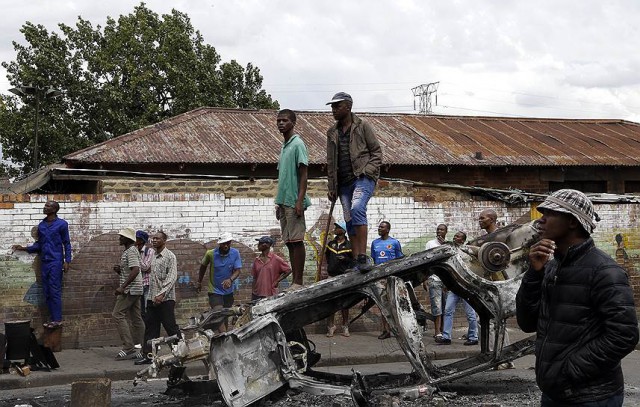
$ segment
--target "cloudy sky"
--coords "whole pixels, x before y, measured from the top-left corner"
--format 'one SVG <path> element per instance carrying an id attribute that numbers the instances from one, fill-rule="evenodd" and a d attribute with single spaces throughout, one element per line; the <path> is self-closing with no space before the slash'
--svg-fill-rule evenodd
<path id="1" fill-rule="evenodd" d="M 414 112 L 414 98 L 411 89 L 422 84 L 439 82 L 435 114 L 455 115 L 589 118 L 616 118 L 640 122 L 640 0 L 541 0 L 535 1 L 475 0 L 354 0 L 350 1 L 258 0 L 197 0 L 171 1 L 147 0 L 146 5 L 159 14 L 169 12 L 172 7 L 188 14 L 207 42 L 215 47 L 224 61 L 235 59 L 243 65 L 250 61 L 260 68 L 264 78 L 264 87 L 282 106 L 298 110 L 322 110 L 333 93 L 343 90 L 353 94 L 355 111 Z M 138 2 L 125 0 L 30 1 L 4 3 L 0 25 L 0 61 L 16 59 L 11 40 L 24 41 L 18 29 L 26 21 L 42 24 L 55 31 L 59 22 L 74 24 L 78 15 L 103 26 L 107 17 L 130 13 Z M 10 88 L 4 69 L 0 69 L 0 93 Z"/>

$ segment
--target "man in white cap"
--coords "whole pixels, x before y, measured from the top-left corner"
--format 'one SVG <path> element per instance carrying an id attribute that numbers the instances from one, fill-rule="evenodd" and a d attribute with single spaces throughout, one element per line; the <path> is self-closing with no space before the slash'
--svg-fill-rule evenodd
<path id="1" fill-rule="evenodd" d="M 143 294 L 143 284 L 140 272 L 140 253 L 135 244 L 136 240 L 136 231 L 132 228 L 125 228 L 119 231 L 119 244 L 125 247 L 121 256 L 119 264 L 112 267 L 119 276 L 119 286 L 115 289 L 116 301 L 112 314 L 116 322 L 118 331 L 124 347 L 116 356 L 116 360 L 123 360 L 141 358 L 141 354 L 134 346 L 142 344 L 145 328 L 144 322 L 141 315 L 141 298 Z"/>
<path id="2" fill-rule="evenodd" d="M 536 332 L 536 380 L 542 392 L 541 406 L 579 405 L 584 406 L 622 406 L 624 397 L 624 380 L 620 362 L 638 343 L 638 325 L 633 296 L 626 271 L 607 254 L 595 246 L 591 235 L 599 219 L 590 200 L 582 192 L 564 188 L 548 196 L 537 208 L 543 215 L 538 224 L 541 240 L 531 248 L 529 255 L 530 264 L 517 295 L 517 322 L 524 332 Z"/>
<path id="3" fill-rule="evenodd" d="M 224 308 L 231 308 L 234 302 L 233 287 L 233 282 L 239 277 L 242 266 L 241 258 L 238 250 L 230 247 L 233 240 L 232 234 L 224 233 L 218 240 L 218 247 L 207 251 L 202 259 L 199 274 L 199 279 L 197 285 L 197 292 L 201 291 L 202 281 L 209 265 L 210 269 L 208 288 L 209 304 L 213 310 L 220 310 Z M 224 332 L 228 329 L 226 317 L 223 324 L 219 328 L 219 332 Z"/>
<path id="4" fill-rule="evenodd" d="M 347 227 L 347 232 L 352 245 L 353 253 L 357 263 L 356 268 L 364 272 L 371 270 L 366 254 L 368 229 L 367 210 L 368 201 L 372 197 L 376 183 L 380 175 L 380 169 L 382 162 L 382 150 L 371 125 L 351 112 L 353 101 L 350 95 L 340 91 L 326 104 L 331 106 L 332 112 L 336 123 L 327 130 L 327 138 L 328 197 L 333 203 L 339 197 L 343 208 L 343 212 Z"/>

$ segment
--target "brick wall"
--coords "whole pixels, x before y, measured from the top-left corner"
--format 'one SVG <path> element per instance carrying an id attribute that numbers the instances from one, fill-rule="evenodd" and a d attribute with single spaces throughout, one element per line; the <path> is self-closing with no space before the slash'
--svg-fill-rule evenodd
<path id="1" fill-rule="evenodd" d="M 504 189 L 513 188 L 533 193 L 545 193 L 556 188 L 550 188 L 550 183 L 569 183 L 569 185 L 584 185 L 588 188 L 592 188 L 591 182 L 604 182 L 607 191 L 591 190 L 589 192 L 629 193 L 638 192 L 635 186 L 640 179 L 640 175 L 636 167 L 605 167 L 571 166 L 563 167 L 493 166 L 483 167 L 463 166 L 431 167 L 427 169 L 418 170 L 410 167 L 394 167 L 383 170 L 383 175 L 392 178 L 406 179 L 434 183 L 447 183 L 478 187 Z"/>
<path id="2" fill-rule="evenodd" d="M 152 231 L 162 229 L 169 235 L 168 247 L 177 254 L 179 274 L 177 315 L 179 323 L 208 308 L 206 293 L 196 294 L 193 284 L 197 277 L 200 260 L 207 248 L 212 248 L 221 232 L 231 232 L 238 242 L 233 245 L 241 251 L 244 267 L 237 289 L 237 300 L 246 302 L 250 297 L 251 278 L 249 270 L 256 253 L 255 238 L 263 235 L 280 236 L 279 227 L 273 212 L 274 180 L 255 181 L 155 182 L 122 181 L 103 184 L 104 195 L 0 195 L 0 250 L 4 255 L 0 260 L 0 287 L 1 321 L 29 319 L 38 330 L 46 314 L 38 284 L 38 260 L 23 252 L 10 253 L 10 245 L 31 243 L 31 230 L 42 218 L 42 207 L 49 198 L 61 203 L 60 216 L 69 222 L 74 255 L 70 270 L 64 278 L 63 305 L 64 321 L 63 346 L 67 348 L 120 344 L 111 315 L 117 278 L 111 267 L 118 261 L 122 248 L 118 246 L 117 231 L 126 226 Z M 481 210 L 491 207 L 497 210 L 500 220 L 506 224 L 529 214 L 529 205 L 509 206 L 496 202 L 478 201 L 459 191 L 434 188 L 413 188 L 410 183 L 382 181 L 369 207 L 370 241 L 376 237 L 376 224 L 382 220 L 392 221 L 392 235 L 400 240 L 407 255 L 423 249 L 426 240 L 433 238 L 436 224 L 447 223 L 451 232 L 463 228 L 471 238 L 479 233 L 476 217 Z M 598 205 L 597 210 L 603 219 L 594 236 L 599 246 L 617 258 L 630 272 L 639 305 L 640 281 L 637 270 L 640 259 L 640 236 L 636 227 L 640 205 Z M 309 189 L 313 204 L 306 213 L 307 225 L 305 283 L 314 282 L 321 233 L 326 225 L 329 208 L 325 181 L 311 181 Z M 377 312 L 369 312 L 351 328 L 355 331 L 380 329 Z M 279 240 L 274 249 L 286 258 L 286 249 Z M 425 290 L 417 289 L 422 302 L 428 308 Z M 336 220 L 342 219 L 341 208 L 337 205 L 333 215 Z M 319 323 L 310 329 L 325 329 Z"/>

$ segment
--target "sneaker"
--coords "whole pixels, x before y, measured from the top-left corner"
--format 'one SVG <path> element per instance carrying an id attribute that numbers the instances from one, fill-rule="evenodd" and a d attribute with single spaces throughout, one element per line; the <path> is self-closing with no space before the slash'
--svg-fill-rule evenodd
<path id="1" fill-rule="evenodd" d="M 365 273 L 371 270 L 372 268 L 371 264 L 369 264 L 368 259 L 368 258 L 365 254 L 362 254 L 358 255 L 356 267 L 359 271 Z"/>
<path id="2" fill-rule="evenodd" d="M 450 339 L 442 337 L 435 339 L 435 342 L 441 345 L 449 345 L 452 343 Z"/>
<path id="3" fill-rule="evenodd" d="M 134 362 L 134 365 L 142 365 L 151 364 L 153 360 L 147 357 L 142 357 Z"/>
<path id="4" fill-rule="evenodd" d="M 129 349 L 131 350 L 122 350 L 116 355 L 115 360 L 126 360 L 138 358 L 143 356 L 140 353 L 134 349 Z"/>
<path id="5" fill-rule="evenodd" d="M 351 336 L 350 335 L 349 329 L 348 326 L 343 326 L 342 331 L 342 336 L 347 337 Z"/>
<path id="6" fill-rule="evenodd" d="M 296 283 L 292 284 L 287 288 L 284 290 L 282 291 L 285 292 L 291 292 L 296 291 L 303 288 L 305 286 L 298 284 L 294 284 Z"/>
<path id="7" fill-rule="evenodd" d="M 329 327 L 328 326 L 328 330 L 326 336 L 329 337 L 333 337 L 337 326 L 333 325 Z"/>
<path id="8" fill-rule="evenodd" d="M 511 369 L 515 369 L 515 367 L 513 363 L 511 362 L 506 362 L 494 367 L 494 370 L 502 370 Z"/>
<path id="9" fill-rule="evenodd" d="M 478 345 L 478 340 L 474 340 L 468 339 L 463 343 L 463 345 L 468 346 Z"/>
<path id="10" fill-rule="evenodd" d="M 383 331 L 378 337 L 378 339 L 382 340 L 387 339 L 391 337 L 391 333 L 388 331 Z"/>

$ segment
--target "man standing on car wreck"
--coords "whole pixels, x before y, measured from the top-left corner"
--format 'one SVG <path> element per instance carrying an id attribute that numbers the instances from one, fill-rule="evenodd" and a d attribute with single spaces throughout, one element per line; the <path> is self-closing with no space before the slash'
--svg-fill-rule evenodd
<path id="1" fill-rule="evenodd" d="M 622 406 L 624 398 L 624 380 L 620 362 L 638 344 L 638 325 L 632 290 L 629 284 L 627 273 L 606 253 L 595 247 L 591 234 L 596 226 L 594 220 L 599 220 L 591 202 L 583 193 L 575 190 L 563 189 L 552 194 L 537 208 L 543 215 L 539 222 L 541 240 L 532 247 L 529 254 L 530 266 L 524 276 L 516 298 L 518 324 L 524 332 L 536 332 L 536 380 L 542 392 L 541 407 L 567 406 Z"/>

